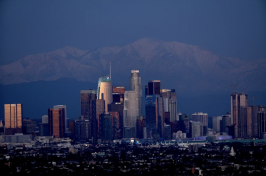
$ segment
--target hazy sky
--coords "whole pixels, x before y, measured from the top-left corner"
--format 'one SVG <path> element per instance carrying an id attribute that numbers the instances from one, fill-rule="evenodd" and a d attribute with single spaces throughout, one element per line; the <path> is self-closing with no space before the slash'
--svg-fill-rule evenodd
<path id="1" fill-rule="evenodd" d="M 102 1 L 68 1 L 64 0 L 60 1 L 44 0 L 46 1 L 1 0 L 0 5 L 0 65 L 6 64 L 22 58 L 27 55 L 51 51 L 67 46 L 72 46 L 81 49 L 92 49 L 105 46 L 123 46 L 144 37 L 155 38 L 167 41 L 176 41 L 193 45 L 197 45 L 221 55 L 237 57 L 245 59 L 249 59 L 266 58 L 266 0 L 200 0 L 193 1 L 187 0 L 146 1 L 136 0 L 129 1 L 125 0 L 118 1 L 114 0 Z"/>

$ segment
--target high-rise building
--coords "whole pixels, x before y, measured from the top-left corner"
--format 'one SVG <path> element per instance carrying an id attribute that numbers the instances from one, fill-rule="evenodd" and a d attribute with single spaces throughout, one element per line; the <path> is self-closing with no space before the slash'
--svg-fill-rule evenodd
<path id="1" fill-rule="evenodd" d="M 189 123 L 190 119 L 188 114 L 181 114 L 183 115 L 179 115 L 180 126 L 180 130 L 184 133 L 189 134 L 190 128 Z"/>
<path id="2" fill-rule="evenodd" d="M 22 133 L 22 104 L 6 104 L 4 105 L 5 117 L 5 134 L 8 135 L 14 135 L 16 133 Z"/>
<path id="3" fill-rule="evenodd" d="M 65 114 L 65 131 L 67 131 L 67 110 L 66 105 L 57 105 L 53 107 L 60 108 L 64 108 Z"/>
<path id="4" fill-rule="evenodd" d="M 122 136 L 122 131 L 123 131 L 121 118 L 119 112 L 115 111 L 117 112 L 108 111 L 110 112 L 108 113 L 112 115 L 112 123 L 113 135 L 113 139 L 120 139 L 124 136 Z"/>
<path id="5" fill-rule="evenodd" d="M 79 141 L 84 141 L 85 143 L 88 139 L 89 138 L 90 124 L 89 120 L 76 120 L 75 123 L 75 128 L 74 126 L 75 134 L 75 139 Z"/>
<path id="6" fill-rule="evenodd" d="M 202 125 L 204 126 L 208 126 L 208 114 L 206 113 L 201 112 L 197 112 L 197 113 L 192 114 L 192 121 L 196 121 L 201 122 Z"/>
<path id="7" fill-rule="evenodd" d="M 36 124 L 36 122 L 28 118 L 24 118 L 23 120 L 22 127 L 23 134 L 30 134 L 34 133 Z"/>
<path id="8" fill-rule="evenodd" d="M 146 95 L 144 96 L 151 95 L 160 95 L 161 89 L 161 85 L 160 80 L 153 80 L 149 81 L 147 86 L 145 86 L 145 93 Z"/>
<path id="9" fill-rule="evenodd" d="M 244 137 L 246 134 L 246 130 L 245 132 L 246 126 L 245 113 L 245 109 L 248 105 L 247 94 L 243 93 L 240 93 L 232 92 L 231 97 L 231 125 L 235 126 L 234 127 L 234 137 Z"/>
<path id="10" fill-rule="evenodd" d="M 42 118 L 42 123 L 48 124 L 48 115 L 43 115 Z"/>
<path id="11" fill-rule="evenodd" d="M 113 102 L 112 89 L 112 85 L 111 78 L 108 76 L 103 76 L 105 77 L 100 77 L 98 83 L 97 95 L 97 99 L 101 99 L 105 100 L 105 112 L 108 112 L 108 104 L 111 104 Z"/>
<path id="12" fill-rule="evenodd" d="M 137 97 L 136 97 L 138 101 L 139 116 L 143 115 L 142 114 L 142 95 L 141 82 L 141 78 L 139 74 L 139 70 L 131 70 L 130 85 L 130 90 L 132 91 L 136 91 L 137 95 Z"/>
<path id="13" fill-rule="evenodd" d="M 117 128 L 116 131 L 115 136 L 122 136 L 120 137 L 123 138 L 123 128 L 124 130 L 123 126 L 124 128 L 123 123 L 123 116 L 124 104 L 122 103 L 114 102 L 108 105 L 108 112 L 112 113 L 113 112 L 117 112 L 119 115 L 119 119 L 116 120 L 120 120 L 115 123 L 118 124 L 119 124 L 119 129 L 120 127 L 119 133 Z M 116 137 L 115 137 L 115 139 L 119 139 Z M 117 125 L 116 127 L 118 127 Z"/>
<path id="14" fill-rule="evenodd" d="M 170 118 L 170 122 L 177 121 L 177 109 L 176 94 L 175 89 L 162 89 L 161 92 L 161 97 L 163 98 L 164 110 L 165 113 L 169 112 Z"/>
<path id="15" fill-rule="evenodd" d="M 125 91 L 124 100 L 124 106 L 123 119 L 124 133 L 124 137 L 127 138 L 135 138 L 136 132 L 136 120 L 139 115 L 139 109 L 137 96 L 137 92 L 135 91 Z M 126 130 L 130 130 L 130 132 L 126 132 Z M 131 136 L 129 136 L 125 134 L 129 134 Z M 132 132 L 133 131 L 135 132 Z"/>
<path id="16" fill-rule="evenodd" d="M 48 113 L 49 125 L 50 136 L 53 136 L 57 138 L 63 138 L 65 133 L 65 112 L 66 112 L 64 108 L 58 108 L 55 106 L 54 108 L 48 109 Z"/>
<path id="17" fill-rule="evenodd" d="M 217 117 L 213 117 L 213 130 L 216 132 L 220 132 L 220 125 L 222 120 L 222 116 L 215 116 Z"/>
<path id="18" fill-rule="evenodd" d="M 189 123 L 190 125 L 190 137 L 193 138 L 201 136 L 203 136 L 203 125 L 199 122 L 190 121 Z"/>
<path id="19" fill-rule="evenodd" d="M 88 118 L 90 121 L 92 118 L 92 101 L 96 99 L 97 99 L 97 91 L 95 90 L 81 90 L 80 93 L 81 109 L 81 116 L 82 116 L 86 119 Z"/>
<path id="20" fill-rule="evenodd" d="M 147 138 L 156 139 L 160 137 L 160 126 L 162 122 L 161 120 L 161 116 L 159 114 L 159 107 L 158 96 L 156 95 L 147 95 L 146 98 L 145 102 L 146 118 L 146 122 Z"/>
<path id="21" fill-rule="evenodd" d="M 136 137 L 136 119 L 142 115 L 142 95 L 141 82 L 141 78 L 139 75 L 139 70 L 131 70 L 130 85 L 130 91 L 125 91 L 124 98 L 124 110 L 123 117 L 124 133 L 124 137 L 128 138 L 131 137 Z"/>
<path id="22" fill-rule="evenodd" d="M 101 124 L 100 122 L 101 140 L 104 141 L 109 141 L 113 140 L 113 131 L 112 118 L 112 114 L 108 113 L 102 113 L 101 115 L 100 113 Z"/>
<path id="23" fill-rule="evenodd" d="M 265 110 L 263 111 L 258 112 L 257 117 L 258 115 L 258 134 L 261 136 L 266 133 L 266 112 Z"/>
<path id="24" fill-rule="evenodd" d="M 114 86 L 112 87 L 113 97 L 113 102 L 119 102 L 123 103 L 124 100 L 125 86 Z"/>
<path id="25" fill-rule="evenodd" d="M 220 132 L 229 134 L 229 129 L 228 128 L 231 124 L 231 115 L 229 114 L 224 115 L 222 116 L 222 120 L 220 122 Z"/>
<path id="26" fill-rule="evenodd" d="M 93 136 L 93 141 L 94 143 L 98 141 L 97 140 L 101 138 L 100 133 L 100 114 L 104 113 L 105 111 L 105 100 L 101 99 L 97 99 L 92 101 L 93 117 L 91 124 L 92 131 L 91 136 L 92 138 Z"/>

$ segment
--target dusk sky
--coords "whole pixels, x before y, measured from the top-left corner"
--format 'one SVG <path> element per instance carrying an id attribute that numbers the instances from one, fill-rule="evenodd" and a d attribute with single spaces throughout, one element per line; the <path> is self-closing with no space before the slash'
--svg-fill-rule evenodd
<path id="1" fill-rule="evenodd" d="M 109 1 L 38 1 L 4 0 L 0 2 L 0 24 L 1 28 L 0 39 L 0 65 L 7 64 L 22 58 L 27 55 L 52 51 L 66 46 L 70 46 L 84 50 L 93 49 L 105 46 L 123 46 L 130 43 L 145 37 L 158 39 L 166 41 L 176 41 L 192 45 L 196 45 L 211 51 L 219 55 L 236 57 L 248 60 L 266 58 L 266 1 L 262 0 L 224 0 L 216 1 L 210 0 L 192 1 L 188 0 L 180 1 L 175 0 L 163 1 L 119 1 L 115 0 Z"/>

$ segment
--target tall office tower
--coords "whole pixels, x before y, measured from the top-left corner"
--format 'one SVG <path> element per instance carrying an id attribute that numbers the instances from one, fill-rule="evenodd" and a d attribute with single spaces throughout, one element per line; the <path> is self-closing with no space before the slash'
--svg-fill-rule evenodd
<path id="1" fill-rule="evenodd" d="M 131 92 L 132 91 L 136 91 L 137 92 L 137 96 L 136 98 L 138 99 L 139 115 L 140 117 L 142 114 L 142 96 L 141 81 L 141 77 L 139 75 L 139 70 L 131 70 L 130 85 Z"/>
<path id="2" fill-rule="evenodd" d="M 97 99 L 101 99 L 105 100 L 105 112 L 109 112 L 107 111 L 108 109 L 108 104 L 111 104 L 113 102 L 112 89 L 112 85 L 111 78 L 108 76 L 103 76 L 105 77 L 100 77 L 98 83 L 97 95 Z"/>
<path id="3" fill-rule="evenodd" d="M 135 138 L 136 134 L 136 120 L 139 115 L 139 106 L 137 96 L 137 92 L 135 91 L 125 91 L 124 98 L 124 106 L 123 119 L 124 133 L 124 137 L 127 138 Z"/>
<path id="4" fill-rule="evenodd" d="M 257 105 L 259 106 L 254 106 L 253 109 L 253 114 L 252 112 L 253 119 L 252 117 L 253 121 L 253 125 L 254 123 L 253 128 L 253 136 L 255 137 L 257 137 L 261 134 L 258 133 L 258 113 L 262 111 L 265 111 L 265 107 L 262 105 Z"/>
<path id="5" fill-rule="evenodd" d="M 222 116 L 222 120 L 219 122 L 221 122 L 220 125 L 220 132 L 229 134 L 229 132 L 228 128 L 231 124 L 231 115 L 229 114 L 224 115 Z"/>
<path id="6" fill-rule="evenodd" d="M 113 95 L 113 102 L 119 102 L 123 103 L 124 100 L 125 86 L 114 86 L 112 87 Z"/>
<path id="7" fill-rule="evenodd" d="M 258 121 L 258 133 L 261 138 L 262 136 L 262 135 L 266 133 L 266 111 L 264 110 L 265 111 L 261 111 L 257 113 Z"/>
<path id="8" fill-rule="evenodd" d="M 190 121 L 189 123 L 190 125 L 190 137 L 193 138 L 201 136 L 203 136 L 203 127 L 201 123 L 199 122 Z"/>
<path id="9" fill-rule="evenodd" d="M 122 134 L 122 127 L 121 120 L 119 112 L 113 112 L 109 111 L 109 114 L 113 115 L 112 116 L 112 127 L 113 135 L 113 139 L 121 139 L 123 137 Z"/>
<path id="10" fill-rule="evenodd" d="M 112 114 L 108 113 L 102 113 L 101 115 L 100 113 L 101 125 L 100 127 L 101 131 L 101 140 L 104 141 L 109 141 L 113 140 L 113 133 L 112 118 Z"/>
<path id="11" fill-rule="evenodd" d="M 111 112 L 115 112 L 115 113 L 117 112 L 119 116 L 118 122 L 115 123 L 118 124 L 119 124 L 119 130 L 120 128 L 119 133 L 116 128 L 115 138 L 113 139 L 118 139 L 123 138 L 123 116 L 124 104 L 119 102 L 120 103 L 116 102 L 114 102 L 108 105 L 108 112 L 114 114 Z M 119 138 L 117 137 L 120 136 Z"/>
<path id="12" fill-rule="evenodd" d="M 216 132 L 220 132 L 220 125 L 222 120 L 222 116 L 216 116 L 218 117 L 213 117 L 213 130 Z"/>
<path id="13" fill-rule="evenodd" d="M 160 95 L 161 87 L 161 85 L 160 80 L 152 80 L 148 82 L 148 86 L 145 86 L 145 91 L 146 95 L 144 96 L 151 95 Z"/>
<path id="14" fill-rule="evenodd" d="M 161 122 L 162 124 L 161 118 L 159 114 L 159 107 L 158 96 L 156 95 L 147 95 L 146 98 L 145 102 L 146 118 L 146 123 L 147 137 L 152 139 L 156 139 L 160 137 L 160 128 Z"/>
<path id="15" fill-rule="evenodd" d="M 48 115 L 43 115 L 42 118 L 42 123 L 48 124 Z"/>
<path id="16" fill-rule="evenodd" d="M 92 101 L 96 99 L 97 99 L 97 91 L 95 90 L 81 90 L 80 93 L 81 109 L 81 116 L 82 116 L 86 119 L 88 118 L 90 121 L 92 118 Z"/>
<path id="17" fill-rule="evenodd" d="M 93 110 L 92 105 L 92 101 L 97 99 L 97 91 L 95 90 L 81 90 L 80 92 L 81 108 L 81 116 L 89 120 L 89 123 L 92 123 L 93 121 L 93 116 L 92 114 Z M 91 138 L 92 132 L 92 128 L 89 128 L 89 138 Z M 89 125 L 92 126 L 92 124 Z"/>
<path id="18" fill-rule="evenodd" d="M 247 121 L 247 135 L 248 137 L 252 137 L 253 135 L 253 129 L 254 125 L 253 118 L 253 107 L 251 106 L 247 106 L 245 110 L 246 110 L 245 114 Z"/>
<path id="19" fill-rule="evenodd" d="M 65 133 L 65 112 L 66 112 L 64 108 L 57 108 L 57 106 L 53 106 L 55 107 L 53 108 L 48 109 L 48 114 L 49 126 L 50 136 L 54 136 L 56 138 L 63 138 Z"/>
<path id="20" fill-rule="evenodd" d="M 206 113 L 201 112 L 197 112 L 197 113 L 192 114 L 192 121 L 196 121 L 201 122 L 202 125 L 204 126 L 208 126 L 208 114 Z"/>
<path id="21" fill-rule="evenodd" d="M 4 105 L 5 117 L 5 134 L 8 135 L 14 135 L 16 133 L 22 133 L 22 104 L 6 104 Z"/>
<path id="22" fill-rule="evenodd" d="M 66 105 L 57 105 L 53 107 L 60 108 L 64 108 L 65 114 L 65 131 L 67 131 L 67 110 Z"/>
<path id="23" fill-rule="evenodd" d="M 184 133 L 190 134 L 189 133 L 189 123 L 190 119 L 188 114 L 181 114 L 183 115 L 179 115 L 180 126 L 180 130 Z"/>
<path id="24" fill-rule="evenodd" d="M 91 125 L 92 131 L 91 136 L 93 139 L 94 144 L 98 139 L 100 139 L 100 114 L 104 113 L 105 111 L 105 100 L 101 99 L 97 99 L 92 101 L 92 105 L 93 113 L 92 111 L 93 116 Z"/>
<path id="25" fill-rule="evenodd" d="M 167 124 L 164 124 L 164 131 L 163 136 L 165 140 L 170 140 L 172 137 L 171 130 L 171 126 Z"/>
<path id="26" fill-rule="evenodd" d="M 232 92 L 231 97 L 231 125 L 235 126 L 234 127 L 234 137 L 242 137 L 246 135 L 246 131 L 243 131 L 246 129 L 244 125 L 245 125 L 244 120 L 245 122 L 245 110 L 244 110 L 248 105 L 247 94 L 243 93 L 240 93 Z"/>
<path id="27" fill-rule="evenodd" d="M 89 131 L 91 131 L 90 128 L 90 124 L 89 120 L 76 120 L 74 125 L 75 125 L 74 129 L 75 133 L 74 132 L 75 136 L 75 139 L 79 141 L 82 141 L 87 142 L 87 141 L 89 137 Z"/>
<path id="28" fill-rule="evenodd" d="M 177 109 L 176 98 L 176 94 L 175 89 L 162 89 L 161 92 L 161 97 L 163 97 L 164 108 L 164 112 L 166 117 L 165 118 L 168 116 L 168 112 L 170 116 L 170 122 L 177 121 Z"/>
<path id="29" fill-rule="evenodd" d="M 131 70 L 130 85 L 130 91 L 125 91 L 124 98 L 124 110 L 123 117 L 124 133 L 124 137 L 127 138 L 136 137 L 136 124 L 137 118 L 141 116 L 142 114 L 142 95 L 141 82 L 141 78 L 139 75 L 139 70 Z"/>

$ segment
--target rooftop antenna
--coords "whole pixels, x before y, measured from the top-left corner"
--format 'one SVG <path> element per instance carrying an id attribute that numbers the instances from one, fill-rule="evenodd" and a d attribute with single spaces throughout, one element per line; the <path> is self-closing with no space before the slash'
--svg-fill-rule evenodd
<path id="1" fill-rule="evenodd" d="M 234 92 L 234 88 L 238 86 L 236 85 L 230 85 L 232 86 L 229 86 L 233 88 L 233 92 Z"/>
<path id="2" fill-rule="evenodd" d="M 253 99 L 253 109 L 254 107 L 254 99 L 260 98 L 262 97 L 254 97 L 254 96 L 249 99 Z"/>
<path id="3" fill-rule="evenodd" d="M 111 79 L 111 61 L 110 63 L 110 81 Z"/>

